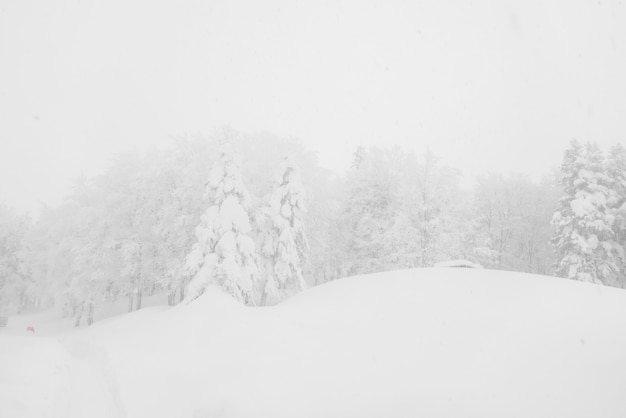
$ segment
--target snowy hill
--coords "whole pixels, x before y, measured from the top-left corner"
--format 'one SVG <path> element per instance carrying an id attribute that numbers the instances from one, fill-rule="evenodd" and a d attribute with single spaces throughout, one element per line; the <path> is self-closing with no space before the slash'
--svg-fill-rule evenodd
<path id="1" fill-rule="evenodd" d="M 626 332 L 626 291 L 542 276 L 484 270 L 439 268 L 401 271 L 343 279 L 310 290 L 271 308 L 246 308 L 214 288 L 187 306 L 152 308 L 98 322 L 88 329 L 45 338 L 0 335 L 0 416 L 31 417 L 294 417 L 622 417 L 626 416 Z"/>

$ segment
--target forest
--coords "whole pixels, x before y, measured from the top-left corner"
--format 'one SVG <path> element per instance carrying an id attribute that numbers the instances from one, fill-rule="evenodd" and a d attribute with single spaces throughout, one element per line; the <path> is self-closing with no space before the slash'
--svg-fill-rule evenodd
<path id="1" fill-rule="evenodd" d="M 142 308 L 142 296 L 167 292 L 170 305 L 198 295 L 210 284 L 216 284 L 247 305 L 272 305 L 301 290 L 344 277 L 384 271 L 433 266 L 437 262 L 462 258 L 492 269 L 551 275 L 617 287 L 626 287 L 626 150 L 619 144 L 605 151 L 592 143 L 570 142 L 559 167 L 536 182 L 520 174 L 492 174 L 478 178 L 471 188 L 460 187 L 461 172 L 445 165 L 429 151 L 420 156 L 405 148 L 357 148 L 354 152 L 350 169 L 342 176 L 321 168 L 314 153 L 295 140 L 223 129 L 206 136 L 198 135 L 176 139 L 169 148 L 123 154 L 111 159 L 106 169 L 94 178 L 77 178 L 72 191 L 61 206 L 43 207 L 37 219 L 0 205 L 0 311 L 8 313 L 56 307 L 77 321 L 93 322 L 93 311 L 107 301 L 127 299 L 129 312 Z"/>

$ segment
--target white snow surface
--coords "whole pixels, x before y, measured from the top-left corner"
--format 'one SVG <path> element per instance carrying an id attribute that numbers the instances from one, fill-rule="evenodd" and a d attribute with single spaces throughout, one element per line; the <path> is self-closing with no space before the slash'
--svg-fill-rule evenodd
<path id="1" fill-rule="evenodd" d="M 16 418 L 47 417 L 224 417 L 447 417 L 626 417 L 626 291 L 538 275 L 467 269 L 418 269 L 354 277 L 313 288 L 274 307 L 246 308 L 213 287 L 193 302 L 172 307 L 153 307 L 101 321 L 88 328 L 42 336 L 0 329 L 0 416 Z"/>
<path id="2" fill-rule="evenodd" d="M 474 268 L 481 269 L 485 268 L 480 264 L 471 262 L 467 260 L 459 259 L 453 260 L 444 261 L 434 264 L 433 268 L 434 267 L 439 268 Z"/>

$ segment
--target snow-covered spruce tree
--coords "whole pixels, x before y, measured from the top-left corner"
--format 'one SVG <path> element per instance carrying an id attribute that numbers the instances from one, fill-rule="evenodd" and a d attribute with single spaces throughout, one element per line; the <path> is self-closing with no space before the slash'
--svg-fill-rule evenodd
<path id="1" fill-rule="evenodd" d="M 196 231 L 197 242 L 193 246 L 185 261 L 185 269 L 192 279 L 187 288 L 187 300 L 194 299 L 203 293 L 208 285 L 218 285 L 237 299 L 247 304 L 253 303 L 253 288 L 258 269 L 255 245 L 250 235 L 251 231 L 249 213 L 249 194 L 243 183 L 239 162 L 230 142 L 223 142 L 220 159 L 210 172 L 206 185 L 208 197 L 213 203 L 202 216 Z"/>
<path id="2" fill-rule="evenodd" d="M 573 140 L 565 154 L 562 166 L 563 184 L 565 195 L 560 201 L 559 206 L 553 217 L 552 222 L 556 230 L 553 242 L 556 248 L 556 275 L 577 280 L 595 283 L 606 283 L 617 269 L 616 260 L 616 247 L 613 237 L 612 225 L 614 220 L 606 205 L 611 192 L 608 187 L 610 180 L 604 171 L 604 163 L 602 154 L 597 145 L 588 143 L 584 146 Z"/>
<path id="3" fill-rule="evenodd" d="M 263 235 L 262 254 L 266 261 L 265 271 L 266 279 L 262 297 L 261 304 L 265 304 L 267 296 L 277 298 L 280 293 L 287 293 L 300 291 L 306 287 L 302 271 L 308 248 L 308 243 L 304 226 L 305 202 L 306 196 L 300 178 L 299 171 L 291 159 L 286 156 L 280 163 L 274 183 L 274 189 L 269 196 L 267 204 L 263 211 L 265 230 Z"/>
<path id="4" fill-rule="evenodd" d="M 618 263 L 619 271 L 616 275 L 615 280 L 613 284 L 620 287 L 626 287 L 626 259 L 625 255 L 626 245 L 626 148 L 619 144 L 611 148 L 607 161 L 607 174 L 611 181 L 611 190 L 612 194 L 608 203 L 609 208 L 615 219 L 613 226 L 614 238 L 617 245 L 620 258 Z"/>

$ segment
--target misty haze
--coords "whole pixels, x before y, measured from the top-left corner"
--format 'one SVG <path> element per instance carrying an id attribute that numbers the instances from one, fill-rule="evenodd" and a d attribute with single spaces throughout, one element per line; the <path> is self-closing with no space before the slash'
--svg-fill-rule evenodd
<path id="1" fill-rule="evenodd" d="M 479 0 L 470 2 L 337 0 L 303 1 L 0 0 L 0 418 L 158 418 L 543 417 L 626 417 L 626 4 L 620 0 L 528 2 Z"/>

